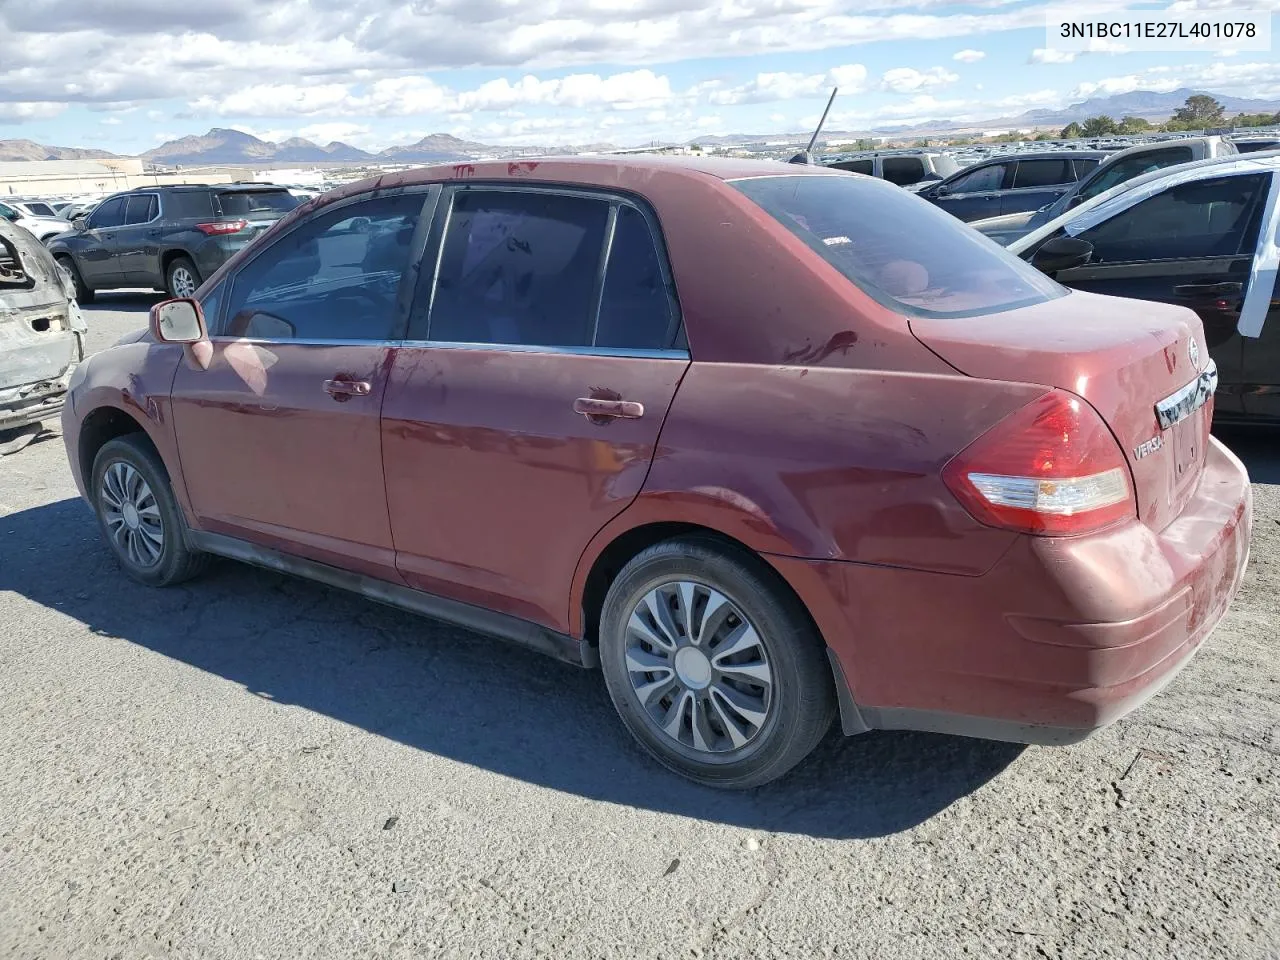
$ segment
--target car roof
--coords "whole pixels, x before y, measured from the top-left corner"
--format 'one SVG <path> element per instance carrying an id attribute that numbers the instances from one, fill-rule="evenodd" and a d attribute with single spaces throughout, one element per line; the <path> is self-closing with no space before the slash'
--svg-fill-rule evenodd
<path id="1" fill-rule="evenodd" d="M 1039 227 L 1010 244 L 1008 248 L 1013 252 L 1020 253 L 1069 222 L 1102 206 L 1143 188 L 1152 188 L 1147 192 L 1158 192 L 1163 186 L 1215 176 L 1244 175 L 1250 173 L 1280 171 L 1280 149 L 1243 154 L 1231 154 L 1174 165 L 1145 173 L 1119 184 Z"/>
<path id="2" fill-rule="evenodd" d="M 602 186 L 630 184 L 635 187 L 646 182 L 708 177 L 726 181 L 768 176 L 814 175 L 843 176 L 847 174 L 829 169 L 820 164 L 790 164 L 774 160 L 682 156 L 632 155 L 622 156 L 605 155 L 601 156 L 558 156 L 517 160 L 491 160 L 432 165 L 378 176 L 339 188 L 345 194 L 371 189 L 373 184 L 400 186 L 449 180 L 534 180 Z"/>

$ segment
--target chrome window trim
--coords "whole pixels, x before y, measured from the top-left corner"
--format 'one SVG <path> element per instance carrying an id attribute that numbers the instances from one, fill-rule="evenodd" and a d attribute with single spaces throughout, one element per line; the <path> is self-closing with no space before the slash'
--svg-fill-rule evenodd
<path id="1" fill-rule="evenodd" d="M 259 338 L 214 336 L 209 338 L 211 342 L 221 344 L 239 343 L 251 345 L 281 345 L 428 349 L 469 350 L 477 351 L 614 357 L 618 358 L 690 360 L 688 350 L 672 349 L 658 350 L 623 348 L 566 347 L 543 345 L 514 345 L 495 343 L 456 342 L 417 340 L 388 340 Z"/>

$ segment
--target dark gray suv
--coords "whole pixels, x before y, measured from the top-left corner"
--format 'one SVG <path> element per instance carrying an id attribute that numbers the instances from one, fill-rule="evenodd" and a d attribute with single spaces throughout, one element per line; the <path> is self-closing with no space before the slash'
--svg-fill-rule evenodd
<path id="1" fill-rule="evenodd" d="M 74 231 L 49 240 L 48 248 L 74 281 L 79 302 L 90 303 L 97 291 L 122 288 L 158 288 L 176 297 L 187 297 L 222 264 L 299 203 L 286 189 L 275 185 L 239 183 L 220 185 L 189 185 L 140 188 L 110 196 L 87 216 L 73 221 Z"/>

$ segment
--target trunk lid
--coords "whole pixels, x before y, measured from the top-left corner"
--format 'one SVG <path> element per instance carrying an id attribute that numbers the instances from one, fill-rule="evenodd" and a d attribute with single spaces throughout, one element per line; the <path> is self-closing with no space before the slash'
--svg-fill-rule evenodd
<path id="1" fill-rule="evenodd" d="M 1106 422 L 1120 446 L 1131 473 L 1140 521 L 1159 531 L 1178 516 L 1195 489 L 1206 459 L 1213 408 L 1211 386 L 1208 401 L 1166 428 L 1161 426 L 1156 407 L 1189 386 L 1193 404 L 1199 383 L 1207 387 L 1209 378 L 1202 375 L 1212 365 L 1198 315 L 1182 307 L 1073 291 L 1067 295 L 1042 304 L 996 314 L 967 318 L 909 320 L 915 338 L 960 372 L 977 378 L 1035 383 L 1066 390 L 1088 401 Z"/>

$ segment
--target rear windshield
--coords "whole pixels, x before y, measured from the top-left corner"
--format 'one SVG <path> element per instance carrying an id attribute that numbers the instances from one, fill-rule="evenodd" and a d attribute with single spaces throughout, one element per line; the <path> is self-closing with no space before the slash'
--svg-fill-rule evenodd
<path id="1" fill-rule="evenodd" d="M 891 309 L 924 317 L 967 317 L 1001 312 L 1042 302 L 1067 294 L 1066 289 L 956 218 L 908 192 L 879 180 L 855 177 L 810 175 L 765 177 L 730 182 L 871 297 Z"/>
<path id="2" fill-rule="evenodd" d="M 275 215 L 279 215 L 289 212 L 300 203 L 286 190 L 270 191 L 230 191 L 217 193 L 217 200 L 221 215 L 227 217 L 241 217 Z"/>

